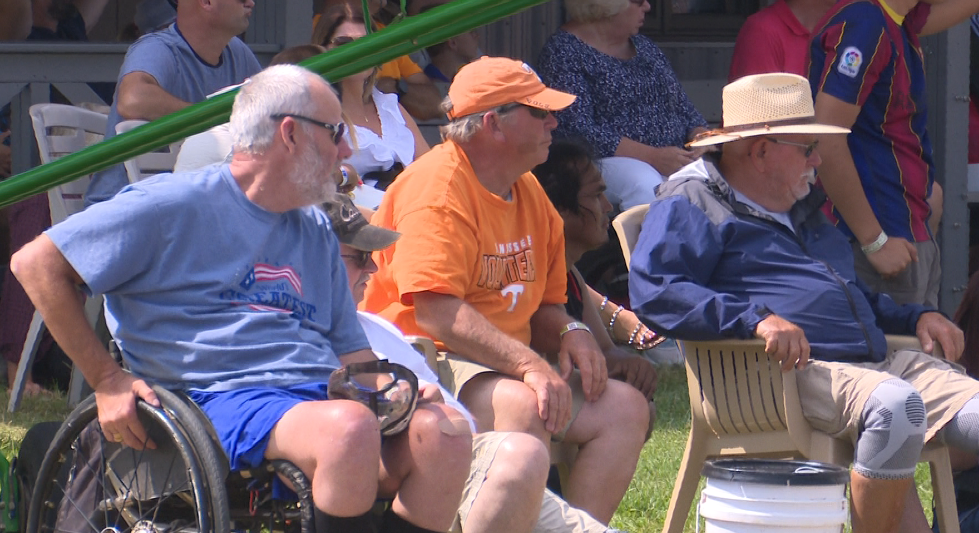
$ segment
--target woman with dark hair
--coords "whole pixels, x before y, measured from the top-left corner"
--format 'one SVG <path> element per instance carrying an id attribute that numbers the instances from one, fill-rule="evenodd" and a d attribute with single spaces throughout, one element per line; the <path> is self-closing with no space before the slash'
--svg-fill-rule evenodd
<path id="1" fill-rule="evenodd" d="M 391 183 L 400 171 L 417 157 L 428 151 L 429 147 L 411 116 L 399 103 L 397 95 L 385 93 L 376 88 L 377 69 L 370 69 L 347 77 L 334 83 L 338 89 L 344 114 L 353 126 L 350 133 L 344 133 L 354 153 L 346 162 L 351 165 L 367 184 L 383 190 Z M 329 50 L 348 43 L 366 35 L 364 15 L 359 11 L 345 3 L 327 8 L 318 21 L 313 33 L 312 42 L 324 46 Z M 369 197 L 362 191 L 355 194 L 355 203 L 376 209 L 380 202 L 381 194 L 376 192 Z"/>
<path id="2" fill-rule="evenodd" d="M 551 144 L 547 161 L 536 167 L 533 172 L 564 221 L 566 256 L 566 262 L 569 267 L 567 312 L 573 317 L 588 325 L 605 355 L 609 377 L 624 381 L 634 386 L 652 402 L 657 382 L 656 371 L 652 364 L 642 356 L 616 346 L 609 333 L 624 331 L 615 327 L 629 321 L 632 325 L 625 337 L 615 339 L 639 350 L 651 348 L 663 340 L 638 320 L 633 313 L 610 302 L 587 285 L 574 265 L 585 252 L 598 248 L 607 241 L 611 205 L 604 195 L 605 184 L 588 147 L 577 142 L 559 141 Z M 610 318 L 603 318 L 600 313 L 605 310 Z M 651 404 L 652 417 L 656 411 Z"/>

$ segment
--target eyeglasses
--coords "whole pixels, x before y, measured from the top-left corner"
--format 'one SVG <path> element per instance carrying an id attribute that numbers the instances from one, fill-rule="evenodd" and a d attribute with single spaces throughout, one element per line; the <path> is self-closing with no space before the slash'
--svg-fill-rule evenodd
<path id="1" fill-rule="evenodd" d="M 372 252 L 366 251 L 357 251 L 353 254 L 341 254 L 341 257 L 345 258 L 350 259 L 357 268 L 360 269 L 366 268 L 366 267 L 371 259 Z"/>
<path id="2" fill-rule="evenodd" d="M 808 144 L 793 142 L 785 140 L 778 139 L 773 137 L 765 137 L 768 141 L 778 144 L 782 144 L 794 146 L 806 149 L 802 152 L 807 160 L 816 149 L 818 146 L 819 141 L 817 140 L 812 142 Z"/>
<path id="3" fill-rule="evenodd" d="M 306 122 L 323 128 L 330 131 L 334 144 L 339 145 L 343 138 L 346 126 L 343 122 L 336 124 L 332 124 L 320 121 L 301 115 L 286 113 L 274 114 L 270 116 L 271 119 L 276 120 L 281 120 L 288 117 Z"/>
<path id="4" fill-rule="evenodd" d="M 522 107 L 526 108 L 531 116 L 540 120 L 544 120 L 552 113 L 548 110 L 539 108 L 519 103 L 514 103 L 510 104 L 507 104 L 498 108 L 498 113 L 503 114 Z"/>

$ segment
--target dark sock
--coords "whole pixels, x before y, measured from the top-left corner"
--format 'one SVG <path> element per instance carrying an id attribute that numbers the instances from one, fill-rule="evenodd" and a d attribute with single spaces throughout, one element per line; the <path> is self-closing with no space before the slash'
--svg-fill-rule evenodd
<path id="1" fill-rule="evenodd" d="M 395 513 L 389 508 L 384 514 L 384 518 L 383 525 L 381 529 L 381 533 L 438 533 L 438 532 L 419 527 L 407 521 Z"/>
<path id="2" fill-rule="evenodd" d="M 361 516 L 349 517 L 338 517 L 326 514 L 317 509 L 314 514 L 315 516 L 315 528 L 317 533 L 373 533 L 375 530 L 371 512 Z"/>

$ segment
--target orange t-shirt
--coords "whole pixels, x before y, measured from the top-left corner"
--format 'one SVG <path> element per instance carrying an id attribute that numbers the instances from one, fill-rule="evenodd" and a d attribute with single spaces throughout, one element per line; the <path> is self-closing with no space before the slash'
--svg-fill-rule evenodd
<path id="1" fill-rule="evenodd" d="M 397 79 L 403 79 L 409 76 L 424 71 L 408 56 L 401 56 L 380 66 L 378 73 L 378 77 L 387 77 Z"/>
<path id="2" fill-rule="evenodd" d="M 380 78 L 392 78 L 398 80 L 404 79 L 414 74 L 424 72 L 409 56 L 405 55 L 383 64 L 379 68 L 377 76 Z M 378 22 L 375 22 L 379 30 L 383 30 L 386 26 Z"/>
<path id="3" fill-rule="evenodd" d="M 393 322 L 407 335 L 432 336 L 418 327 L 414 316 L 413 293 L 428 291 L 455 296 L 465 301 L 503 332 L 528 345 L 531 338 L 530 319 L 540 306 L 546 304 L 565 304 L 567 287 L 563 227 L 563 222 L 532 173 L 524 173 L 511 188 L 512 197 L 509 202 L 489 192 L 477 179 L 464 151 L 454 142 L 446 141 L 418 159 L 403 171 L 387 191 L 371 223 L 401 232 L 403 236 L 392 246 L 375 254 L 379 269 L 368 285 L 363 307 Z"/>

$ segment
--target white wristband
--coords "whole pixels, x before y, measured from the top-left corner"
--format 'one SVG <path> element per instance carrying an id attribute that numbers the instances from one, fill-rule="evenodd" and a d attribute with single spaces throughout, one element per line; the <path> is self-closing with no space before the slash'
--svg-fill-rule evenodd
<path id="1" fill-rule="evenodd" d="M 888 240 L 887 234 L 883 230 L 874 242 L 861 246 L 861 251 L 866 255 L 872 254 L 880 250 Z"/>

